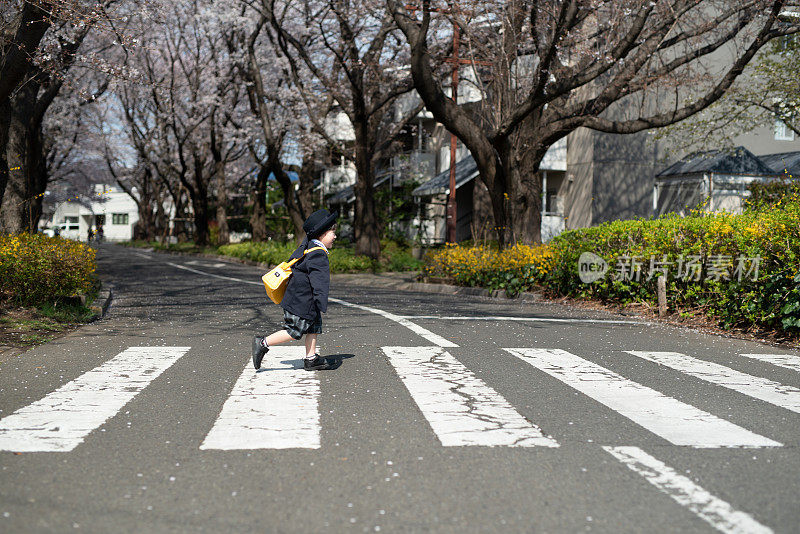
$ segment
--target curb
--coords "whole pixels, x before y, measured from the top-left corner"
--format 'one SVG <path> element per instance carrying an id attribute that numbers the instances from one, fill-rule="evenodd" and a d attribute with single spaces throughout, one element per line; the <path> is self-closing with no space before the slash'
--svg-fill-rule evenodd
<path id="1" fill-rule="evenodd" d="M 106 316 L 107 313 L 113 299 L 113 286 L 104 287 L 100 290 L 97 297 L 90 308 L 96 314 L 92 322 L 100 319 Z"/>
<path id="2" fill-rule="evenodd" d="M 547 301 L 540 292 L 524 292 L 514 295 L 509 295 L 506 290 L 489 290 L 481 288 L 458 286 L 447 284 L 439 284 L 420 282 L 415 283 L 407 283 L 397 286 L 401 289 L 433 293 L 469 296 L 474 296 L 497 299 L 512 300 L 523 302 L 535 302 L 539 303 Z"/>

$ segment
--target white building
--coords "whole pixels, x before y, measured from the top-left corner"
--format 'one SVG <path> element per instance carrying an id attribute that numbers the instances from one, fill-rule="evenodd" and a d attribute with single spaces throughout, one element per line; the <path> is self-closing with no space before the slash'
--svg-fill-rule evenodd
<path id="1" fill-rule="evenodd" d="M 138 220 L 138 210 L 136 204 L 130 196 L 118 187 L 97 184 L 94 188 L 91 200 L 80 205 L 76 199 L 57 204 L 51 223 L 52 228 L 60 227 L 62 236 L 87 242 L 90 228 L 95 234 L 102 228 L 104 241 L 130 241 L 133 237 L 133 229 Z"/>

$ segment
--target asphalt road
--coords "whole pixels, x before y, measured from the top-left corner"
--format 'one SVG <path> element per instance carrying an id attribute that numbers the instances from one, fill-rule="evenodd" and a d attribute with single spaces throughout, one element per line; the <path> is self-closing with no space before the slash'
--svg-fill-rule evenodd
<path id="1" fill-rule="evenodd" d="M 769 346 L 562 306 L 401 291 L 366 277 L 333 277 L 331 305 L 320 338 L 321 351 L 337 368 L 310 374 L 297 368 L 304 351 L 299 342 L 269 352 L 262 372 L 255 373 L 250 362 L 251 335 L 279 329 L 282 310 L 268 303 L 255 267 L 104 245 L 98 252 L 100 276 L 114 287 L 115 300 L 106 318 L 0 364 L 0 532 L 616 532 L 800 532 L 800 354 Z"/>

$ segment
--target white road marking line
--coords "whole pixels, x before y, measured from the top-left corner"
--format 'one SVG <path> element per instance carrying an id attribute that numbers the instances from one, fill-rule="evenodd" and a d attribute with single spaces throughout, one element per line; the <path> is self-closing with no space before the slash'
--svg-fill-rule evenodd
<path id="1" fill-rule="evenodd" d="M 186 265 L 190 265 L 195 266 L 211 268 L 220 268 L 225 267 L 230 264 L 221 262 L 213 263 L 208 263 L 204 261 L 197 260 L 186 261 Z"/>
<path id="2" fill-rule="evenodd" d="M 603 367 L 560 349 L 518 348 L 506 348 L 508 352 L 610 408 L 673 444 L 691 446 L 696 448 L 781 446 L 782 444 L 749 431 L 732 423 L 623 377 Z"/>
<path id="3" fill-rule="evenodd" d="M 304 371 L 301 365 L 305 350 L 301 347 L 272 347 L 262 362 L 262 371 L 256 372 L 249 360 L 222 409 L 212 428 L 201 445 L 200 449 L 244 450 L 251 449 L 320 448 L 320 436 L 321 430 L 319 409 L 320 383 L 315 373 Z M 286 360 L 294 360 L 301 368 L 296 368 Z"/>
<path id="4" fill-rule="evenodd" d="M 558 442 L 543 435 L 540 429 L 524 418 L 499 394 L 487 385 L 441 347 L 382 347 L 390 362 L 427 420 L 443 446 L 463 446 L 558 447 Z"/>
<path id="5" fill-rule="evenodd" d="M 672 352 L 624 351 L 636 356 L 677 370 L 705 381 L 713 383 L 743 394 L 789 410 L 800 414 L 800 389 L 731 369 L 719 364 L 698 359 L 681 353 Z"/>
<path id="6" fill-rule="evenodd" d="M 20 409 L 0 421 L 0 450 L 20 452 L 59 452 L 70 451 L 83 442 L 85 437 L 114 415 L 150 383 L 188 351 L 191 347 L 130 347 L 107 362 L 87 372 L 36 402 Z"/>
<path id="7" fill-rule="evenodd" d="M 197 270 L 181 265 L 170 262 L 163 262 L 175 268 L 181 269 L 202 275 L 215 278 L 244 283 L 261 286 L 263 287 L 263 282 L 250 281 L 237 278 L 233 277 L 224 276 Z"/>
<path id="8" fill-rule="evenodd" d="M 602 448 L 629 468 L 643 477 L 651 484 L 718 530 L 727 534 L 766 534 L 774 532 L 760 523 L 748 514 L 735 509 L 728 503 L 711 494 L 688 478 L 679 474 L 672 468 L 636 447 L 616 447 L 604 446 Z"/>
<path id="9" fill-rule="evenodd" d="M 580 323 L 617 324 L 649 325 L 653 323 L 638 321 L 614 320 L 596 319 L 566 318 L 548 318 L 526 317 L 492 316 L 445 316 L 424 315 L 420 316 L 397 316 L 406 319 L 421 320 L 425 319 L 448 320 L 483 321 L 517 321 L 524 322 L 528 321 L 535 322 L 557 322 Z"/>
<path id="10" fill-rule="evenodd" d="M 795 355 L 777 354 L 748 354 L 741 354 L 741 355 L 752 359 L 755 359 L 788 369 L 800 372 L 800 356 Z"/>
<path id="11" fill-rule="evenodd" d="M 337 303 L 346 306 L 363 310 L 380 315 L 405 327 L 416 333 L 430 342 L 440 347 L 458 347 L 458 345 L 400 316 L 376 308 L 354 304 L 335 298 L 329 298 L 329 301 Z"/>

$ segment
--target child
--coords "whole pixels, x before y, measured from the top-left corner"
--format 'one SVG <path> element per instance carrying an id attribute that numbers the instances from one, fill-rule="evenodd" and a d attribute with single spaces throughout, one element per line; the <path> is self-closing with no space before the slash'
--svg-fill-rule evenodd
<path id="1" fill-rule="evenodd" d="M 304 223 L 303 228 L 307 235 L 299 247 L 295 250 L 290 259 L 303 258 L 294 264 L 281 305 L 284 310 L 284 328 L 266 337 L 254 336 L 252 351 L 253 363 L 256 369 L 260 368 L 263 358 L 271 346 L 289 341 L 293 339 L 298 340 L 305 336 L 306 355 L 304 361 L 304 369 L 308 371 L 326 369 L 330 367 L 325 359 L 316 354 L 317 335 L 322 333 L 321 313 L 327 312 L 327 306 L 330 278 L 328 252 L 337 237 L 335 233 L 335 222 L 339 212 L 323 209 L 312 213 Z M 303 256 L 306 249 L 322 246 L 323 250 L 314 251 Z"/>

